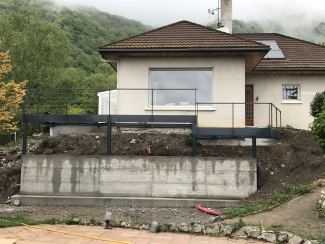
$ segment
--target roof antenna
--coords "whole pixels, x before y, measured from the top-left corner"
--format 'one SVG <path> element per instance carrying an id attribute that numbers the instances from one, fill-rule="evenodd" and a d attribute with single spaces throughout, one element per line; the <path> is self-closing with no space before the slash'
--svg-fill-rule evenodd
<path id="1" fill-rule="evenodd" d="M 217 8 L 212 9 L 208 9 L 208 13 L 211 15 L 215 15 L 216 13 L 217 17 L 217 29 L 219 29 L 223 27 L 221 23 L 221 13 L 220 0 L 218 0 L 218 4 Z"/>

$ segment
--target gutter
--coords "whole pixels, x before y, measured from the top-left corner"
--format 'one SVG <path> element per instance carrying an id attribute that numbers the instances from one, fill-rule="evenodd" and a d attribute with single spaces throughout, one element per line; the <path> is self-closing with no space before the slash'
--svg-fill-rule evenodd
<path id="1" fill-rule="evenodd" d="M 281 68 L 265 69 L 256 69 L 253 71 L 258 72 L 270 72 L 287 71 L 301 71 L 299 72 L 308 71 L 318 71 L 325 72 L 325 67 L 317 68 L 319 67 L 313 67 L 299 68 L 295 68 L 289 67 L 287 68 Z"/>
<path id="2" fill-rule="evenodd" d="M 235 51 L 244 52 L 249 52 L 253 51 L 258 52 L 267 52 L 271 50 L 269 47 L 246 48 L 244 48 L 244 47 L 242 48 L 143 48 L 139 49 L 135 48 L 98 48 L 97 51 L 101 53 L 145 53 L 166 52 L 237 52 Z"/>

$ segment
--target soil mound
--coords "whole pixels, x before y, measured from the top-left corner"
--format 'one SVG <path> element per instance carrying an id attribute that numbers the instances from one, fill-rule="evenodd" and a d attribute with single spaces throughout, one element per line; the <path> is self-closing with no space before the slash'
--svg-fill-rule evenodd
<path id="1" fill-rule="evenodd" d="M 306 184 L 325 175 L 325 155 L 318 144 L 309 131 L 289 129 L 282 129 L 280 132 L 280 137 L 278 141 L 272 145 L 268 146 L 259 146 L 257 149 L 257 158 L 259 174 L 258 178 L 259 190 L 253 197 L 260 197 L 271 194 L 280 190 L 289 185 Z M 119 132 L 113 135 L 113 140 L 112 151 L 114 155 L 162 156 L 191 156 L 191 135 L 177 134 L 145 133 L 132 133 L 128 134 Z M 106 154 L 106 137 L 103 135 L 61 135 L 56 137 L 49 137 L 44 139 L 32 152 L 34 154 L 59 154 L 82 155 L 102 155 Z M 7 155 L 4 160 L 0 161 L 0 173 L 2 176 L 0 182 L 0 201 L 17 192 L 20 176 L 20 155 Z M 251 157 L 251 148 L 240 146 L 208 145 L 198 145 L 198 156 L 227 157 Z M 12 157 L 19 157 L 13 161 Z M 8 168 L 8 162 L 16 162 L 10 163 Z"/>

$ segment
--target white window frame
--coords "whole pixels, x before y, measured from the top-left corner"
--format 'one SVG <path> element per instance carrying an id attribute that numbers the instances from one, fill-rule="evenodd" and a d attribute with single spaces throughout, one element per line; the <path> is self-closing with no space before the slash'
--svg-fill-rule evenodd
<path id="1" fill-rule="evenodd" d="M 301 100 L 301 85 L 299 84 L 291 84 L 285 83 L 284 85 L 283 83 L 281 87 L 282 89 L 281 93 L 282 97 L 282 103 L 286 104 L 287 102 L 287 104 L 294 103 L 298 103 L 298 104 L 302 103 Z M 296 87 L 298 88 L 298 92 L 297 96 L 298 95 L 297 99 L 285 99 L 284 94 L 285 96 L 284 92 L 284 88 L 289 86 L 290 88 L 290 86 L 292 87 Z"/>
<path id="2" fill-rule="evenodd" d="M 211 67 L 200 67 L 180 68 L 158 68 L 154 67 L 156 68 L 149 68 L 148 73 L 148 87 L 150 87 L 150 72 L 153 71 L 185 71 L 189 70 L 198 71 L 200 70 L 205 71 L 210 71 L 212 72 L 211 89 L 211 103 L 213 103 L 214 99 L 214 69 Z M 196 110 L 195 105 L 182 106 L 178 105 L 173 105 L 169 106 L 165 105 L 159 105 L 161 106 L 154 105 L 152 109 L 150 98 L 150 93 L 148 93 L 148 106 L 144 109 L 147 110 L 157 110 L 166 111 L 170 110 L 183 111 L 192 111 Z M 206 111 L 215 111 L 215 107 L 211 104 L 206 104 L 208 105 L 199 105 L 199 110 Z M 150 89 L 149 92 L 151 92 Z"/>

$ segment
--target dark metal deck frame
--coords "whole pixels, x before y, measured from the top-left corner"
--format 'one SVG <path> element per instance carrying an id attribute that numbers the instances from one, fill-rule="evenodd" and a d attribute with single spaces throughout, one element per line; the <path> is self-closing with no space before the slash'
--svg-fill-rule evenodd
<path id="1" fill-rule="evenodd" d="M 246 138 L 252 138 L 252 157 L 256 158 L 256 138 L 273 138 L 277 136 L 276 131 L 272 128 L 201 128 L 197 127 L 197 116 L 185 115 L 104 115 L 46 115 L 23 115 L 23 140 L 22 151 L 24 155 L 27 153 L 27 145 L 28 123 L 39 123 L 52 126 L 61 125 L 69 125 L 90 126 L 107 127 L 107 154 L 112 155 L 112 127 L 135 128 L 190 128 L 192 131 L 192 155 L 196 157 L 197 145 L 197 140 L 210 139 L 223 139 Z"/>
<path id="2" fill-rule="evenodd" d="M 111 114 L 111 90 L 108 90 L 108 115 L 87 114 L 83 115 L 74 115 L 68 114 L 68 105 L 73 104 L 73 101 L 63 100 L 65 101 L 56 101 L 57 97 L 53 97 L 55 104 L 64 108 L 65 114 L 51 114 L 51 110 L 46 114 L 39 114 L 39 111 L 35 114 L 29 113 L 28 106 L 34 106 L 25 98 L 23 105 L 22 128 L 23 126 L 23 142 L 22 149 L 23 155 L 27 153 L 27 123 L 37 123 L 51 126 L 62 125 L 91 126 L 107 127 L 107 154 L 112 154 L 111 148 L 112 144 L 112 127 L 135 128 L 190 128 L 192 131 L 192 156 L 196 155 L 197 140 L 212 139 L 221 139 L 252 138 L 252 156 L 256 158 L 256 138 L 274 138 L 278 136 L 274 127 L 282 127 L 282 113 L 273 103 L 247 103 L 243 102 L 205 103 L 197 102 L 197 89 L 177 89 L 133 88 L 121 88 L 113 90 L 124 91 L 139 91 L 143 90 L 148 92 L 148 99 L 149 115 L 121 115 Z M 154 115 L 156 106 L 154 104 L 153 96 L 155 92 L 161 90 L 168 91 L 170 90 L 193 91 L 193 115 Z M 257 128 L 253 127 L 239 128 L 235 128 L 235 106 L 240 105 L 252 105 L 250 104 L 267 106 L 268 112 L 269 124 L 267 128 Z M 198 119 L 201 105 L 231 105 L 232 121 L 232 125 L 227 128 L 220 128 L 216 127 L 210 128 L 202 128 L 198 127 Z M 42 97 L 40 90 L 29 90 L 27 94 L 34 93 Z M 66 89 L 54 89 L 54 93 L 68 90 Z M 50 104 L 45 103 L 40 105 L 46 106 Z M 76 89 L 82 92 L 84 89 Z"/>

